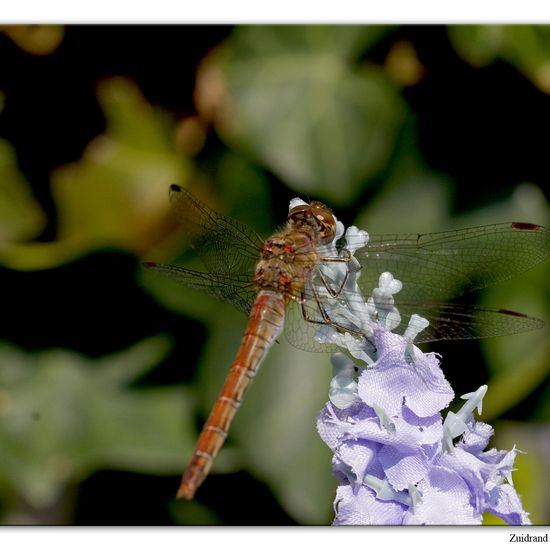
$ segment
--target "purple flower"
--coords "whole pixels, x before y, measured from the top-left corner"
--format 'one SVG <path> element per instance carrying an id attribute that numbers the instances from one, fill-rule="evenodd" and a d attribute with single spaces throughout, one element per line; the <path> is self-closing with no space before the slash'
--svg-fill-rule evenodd
<path id="1" fill-rule="evenodd" d="M 351 360 L 341 354 L 334 354 L 333 362 L 339 387 L 344 388 L 341 396 L 333 389 L 331 398 L 319 416 L 318 429 L 321 436 L 334 453 L 333 470 L 340 482 L 335 501 L 336 524 L 481 524 L 483 512 L 489 511 L 510 524 L 529 524 L 528 515 L 523 511 L 520 499 L 512 485 L 511 473 L 517 451 L 484 450 L 492 433 L 490 426 L 474 420 L 473 409 L 480 405 L 487 386 L 470 395 L 458 414 L 448 413 L 444 421 L 440 411 L 453 400 L 453 392 L 441 371 L 435 354 L 423 354 L 416 350 L 414 362 L 405 360 L 406 340 L 394 334 L 376 331 L 375 340 L 379 355 L 378 360 L 357 375 L 355 400 L 343 407 L 341 400 L 353 395 L 349 390 L 355 382 L 351 371 L 346 385 L 343 370 L 350 367 Z M 460 436 L 460 440 L 454 444 L 453 439 Z"/>
<path id="2" fill-rule="evenodd" d="M 429 324 L 423 318 L 413 315 L 403 336 L 391 332 L 400 322 L 399 310 L 394 307 L 393 295 L 401 290 L 401 283 L 385 272 L 371 297 L 362 304 L 342 298 L 326 305 L 331 318 L 351 320 L 366 335 L 362 348 L 350 334 L 344 335 L 328 326 L 320 326 L 316 339 L 339 345 L 347 350 L 348 354 L 335 353 L 332 358 L 334 373 L 329 393 L 329 401 L 318 417 L 318 432 L 334 454 L 332 464 L 334 474 L 340 481 L 335 500 L 335 525 L 364 524 L 390 525 L 411 524 L 481 524 L 484 512 L 490 512 L 510 524 L 531 524 L 513 485 L 511 475 L 517 451 L 485 450 L 493 433 L 492 426 L 474 419 L 474 410 L 481 412 L 482 399 L 488 389 L 486 385 L 463 397 L 466 401 L 457 413 L 448 412 L 444 418 L 442 412 L 454 398 L 454 392 L 440 369 L 438 356 L 433 353 L 424 353 L 413 344 L 414 336 Z M 359 272 L 353 272 L 345 282 L 344 293 L 357 296 L 358 290 L 356 283 Z M 345 233 L 349 243 L 359 235 L 365 243 L 369 235 L 352 227 Z M 341 277 L 341 266 L 336 263 L 323 274 L 336 281 Z"/>

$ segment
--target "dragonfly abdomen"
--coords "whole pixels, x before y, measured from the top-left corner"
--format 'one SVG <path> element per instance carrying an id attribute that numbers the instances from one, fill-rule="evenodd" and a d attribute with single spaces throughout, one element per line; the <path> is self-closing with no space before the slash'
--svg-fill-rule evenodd
<path id="1" fill-rule="evenodd" d="M 192 499 L 196 490 L 207 476 L 214 460 L 226 439 L 230 426 L 243 398 L 268 350 L 283 329 L 286 300 L 281 294 L 270 290 L 260 291 L 251 310 L 247 327 L 236 356 L 219 396 L 200 435 L 193 454 L 184 473 L 177 496 L 179 498 Z"/>

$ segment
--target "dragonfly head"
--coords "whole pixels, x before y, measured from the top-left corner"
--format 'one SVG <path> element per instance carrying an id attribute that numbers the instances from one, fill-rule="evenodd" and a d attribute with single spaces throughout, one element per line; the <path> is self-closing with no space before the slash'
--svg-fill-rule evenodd
<path id="1" fill-rule="evenodd" d="M 288 217 L 288 221 L 297 227 L 306 225 L 315 228 L 315 233 L 317 237 L 319 244 L 328 244 L 334 239 L 336 232 L 336 222 L 331 209 L 319 201 L 314 201 L 308 204 L 301 204 L 294 207 L 289 211 Z"/>

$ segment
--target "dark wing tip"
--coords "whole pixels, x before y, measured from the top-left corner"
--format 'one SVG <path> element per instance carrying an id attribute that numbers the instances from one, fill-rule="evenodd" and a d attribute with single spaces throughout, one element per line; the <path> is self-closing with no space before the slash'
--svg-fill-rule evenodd
<path id="1" fill-rule="evenodd" d="M 506 309 L 498 308 L 497 312 L 508 316 L 517 317 L 525 320 L 525 322 L 529 324 L 527 330 L 532 330 L 544 328 L 546 325 L 545 321 L 538 318 L 527 315 L 516 311 Z"/>
<path id="2" fill-rule="evenodd" d="M 536 231 L 542 228 L 541 227 L 541 226 L 536 224 L 524 222 L 513 222 L 510 226 L 514 229 L 521 230 Z"/>
<path id="3" fill-rule="evenodd" d="M 170 191 L 175 192 L 180 192 L 182 191 L 182 187 L 180 185 L 176 184 L 171 184 L 170 187 Z"/>
<path id="4" fill-rule="evenodd" d="M 526 318 L 529 318 L 529 316 L 525 314 L 516 311 L 505 309 L 499 308 L 497 311 L 500 313 L 511 316 Z"/>

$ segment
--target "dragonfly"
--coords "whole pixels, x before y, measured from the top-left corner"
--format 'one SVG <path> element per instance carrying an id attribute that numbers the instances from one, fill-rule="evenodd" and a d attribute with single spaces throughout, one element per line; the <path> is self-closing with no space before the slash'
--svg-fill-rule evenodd
<path id="1" fill-rule="evenodd" d="M 269 349 L 286 327 L 285 332 L 292 345 L 311 351 L 335 351 L 334 345 L 317 341 L 315 336 L 320 326 L 329 326 L 339 333 L 350 332 L 358 341 L 365 337 L 352 322 L 332 319 L 325 301 L 343 300 L 343 289 L 350 273 L 356 278 L 359 289 L 368 296 L 377 285 L 379 274 L 388 272 L 405 284 L 398 294 L 398 307 L 403 325 L 416 313 L 429 320 L 429 325 L 415 339 L 415 343 L 506 335 L 541 328 L 545 324 L 538 319 L 509 310 L 487 308 L 465 303 L 454 303 L 450 300 L 517 275 L 550 258 L 550 231 L 539 225 L 522 222 L 511 222 L 435 233 L 398 235 L 369 235 L 368 242 L 351 254 L 338 233 L 338 223 L 330 208 L 318 201 L 292 204 L 285 224 L 265 241 L 251 228 L 212 209 L 183 187 L 173 184 L 169 191 L 170 202 L 189 243 L 204 264 L 206 272 L 153 262 L 144 265 L 185 285 L 231 304 L 248 315 L 248 322 L 238 350 L 221 391 L 201 432 L 178 489 L 177 498 L 190 500 L 207 476 L 228 434 L 229 428 L 242 401 Z M 348 292 L 344 300 L 365 301 L 364 296 L 350 297 Z"/>

